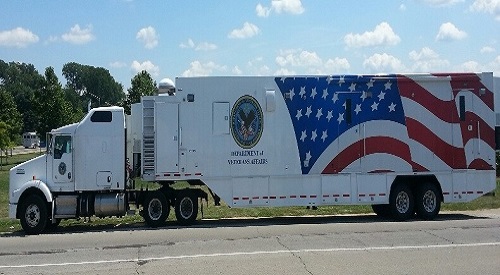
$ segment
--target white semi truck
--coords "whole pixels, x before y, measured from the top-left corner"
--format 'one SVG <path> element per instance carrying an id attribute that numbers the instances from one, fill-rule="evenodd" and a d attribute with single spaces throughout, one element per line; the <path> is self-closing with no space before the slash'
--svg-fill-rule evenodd
<path id="1" fill-rule="evenodd" d="M 423 219 L 433 219 L 438 213 L 442 202 L 468 202 L 495 189 L 495 125 L 493 73 L 455 73 L 440 74 L 353 75 L 177 78 L 175 84 L 166 87 L 167 94 L 143 97 L 141 102 L 133 105 L 131 117 L 126 117 L 121 107 L 103 107 L 92 109 L 81 122 L 54 129 L 47 135 L 47 153 L 10 169 L 9 216 L 19 220 L 26 233 L 34 235 L 58 224 L 60 220 L 93 216 L 124 216 L 133 204 L 142 209 L 143 217 L 149 226 L 160 226 L 165 222 L 172 206 L 179 223 L 190 224 L 196 220 L 198 211 L 198 198 L 207 198 L 207 194 L 197 186 L 206 185 L 216 199 L 220 198 L 230 207 L 322 206 L 327 205 L 372 205 L 375 213 L 403 221 L 416 214 Z M 136 190 L 127 183 L 127 159 L 144 181 L 160 183 L 159 190 Z M 176 181 L 187 181 L 191 187 L 180 190 L 171 187 Z"/>

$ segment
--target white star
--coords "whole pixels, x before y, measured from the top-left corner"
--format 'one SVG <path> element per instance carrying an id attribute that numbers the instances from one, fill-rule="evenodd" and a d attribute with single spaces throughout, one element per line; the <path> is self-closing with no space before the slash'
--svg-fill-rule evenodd
<path id="1" fill-rule="evenodd" d="M 392 84 L 390 80 L 388 82 L 384 84 L 385 88 L 385 90 L 391 90 L 391 88 Z"/>
<path id="2" fill-rule="evenodd" d="M 328 111 L 328 113 L 326 117 L 328 121 L 329 122 L 332 117 L 333 119 L 333 109 L 332 111 Z"/>
<path id="3" fill-rule="evenodd" d="M 352 82 L 349 88 L 348 88 L 351 92 L 355 91 L 356 85 L 357 84 L 353 82 L 353 84 Z"/>
<path id="4" fill-rule="evenodd" d="M 367 89 L 372 88 L 373 87 L 373 83 L 376 81 L 372 78 L 368 83 L 367 81 Z"/>
<path id="5" fill-rule="evenodd" d="M 340 76 L 339 83 L 338 81 L 339 87 L 343 84 L 345 83 L 345 77 L 344 76 Z"/>
<path id="6" fill-rule="evenodd" d="M 348 101 L 344 102 L 345 103 L 341 106 L 345 107 L 343 108 L 347 110 L 347 107 L 346 102 Z"/>
<path id="7" fill-rule="evenodd" d="M 329 83 L 330 85 L 330 83 L 333 79 L 333 78 L 330 74 L 327 78 L 328 85 Z"/>
<path id="8" fill-rule="evenodd" d="M 327 134 L 327 130 L 326 130 L 322 132 L 322 134 L 321 138 L 323 141 L 324 142 L 328 136 Z"/>
<path id="9" fill-rule="evenodd" d="M 383 101 L 381 100 L 385 99 L 385 95 L 386 93 L 382 91 L 381 91 L 379 95 L 378 94 L 379 101 Z"/>
<path id="10" fill-rule="evenodd" d="M 311 152 L 310 151 L 306 153 L 306 157 L 305 160 L 308 161 L 312 158 Z"/>
<path id="11" fill-rule="evenodd" d="M 322 97 L 325 101 L 326 99 L 329 94 L 328 93 L 328 89 L 325 88 L 323 91 L 323 93 Z"/>
<path id="12" fill-rule="evenodd" d="M 304 141 L 307 137 L 306 130 L 305 130 L 301 132 L 301 137 L 300 139 L 303 143 Z"/>
<path id="13" fill-rule="evenodd" d="M 298 121 L 302 116 L 302 109 L 298 110 L 297 111 L 296 117 Z"/>
<path id="14" fill-rule="evenodd" d="M 319 120 L 323 114 L 322 113 L 322 108 L 319 108 L 317 111 L 316 118 Z"/>
<path id="15" fill-rule="evenodd" d="M 368 96 L 367 97 L 368 93 L 363 91 L 360 97 L 362 99 L 363 103 L 364 101 Z"/>
<path id="16" fill-rule="evenodd" d="M 388 106 L 389 110 L 389 112 L 395 111 L 396 103 L 395 105 L 392 101 L 391 105 Z"/>
<path id="17" fill-rule="evenodd" d="M 299 93 L 300 97 L 303 98 L 304 98 L 305 94 L 306 94 L 305 87 L 301 87 L 301 91 Z"/>
<path id="18" fill-rule="evenodd" d="M 361 104 L 356 104 L 356 107 L 354 111 L 356 112 L 357 115 L 360 111 L 361 113 Z"/>
<path id="19" fill-rule="evenodd" d="M 317 87 L 313 88 L 311 93 L 311 97 L 314 99 L 317 94 L 316 89 L 316 88 Z"/>
<path id="20" fill-rule="evenodd" d="M 315 141 L 315 140 L 317 137 L 317 130 L 316 130 L 312 131 L 312 133 L 311 139 L 314 143 Z"/>
<path id="21" fill-rule="evenodd" d="M 378 107 L 379 103 L 373 102 L 372 106 L 371 104 L 372 111 L 378 110 Z"/>
<path id="22" fill-rule="evenodd" d="M 334 93 L 333 97 L 332 101 L 333 99 L 333 103 L 337 103 L 336 102 L 338 99 L 338 93 Z"/>
<path id="23" fill-rule="evenodd" d="M 307 107 L 307 109 L 305 114 L 309 119 L 309 117 L 312 112 L 312 106 L 311 106 Z"/>
<path id="24" fill-rule="evenodd" d="M 286 78 L 287 77 L 282 76 L 284 77 L 281 77 L 281 82 L 284 83 Z"/>
<path id="25" fill-rule="evenodd" d="M 339 116 L 337 120 L 339 124 L 344 120 L 344 113 L 340 113 L 342 114 L 339 114 Z"/>
<path id="26" fill-rule="evenodd" d="M 293 100 L 294 94 L 295 96 L 294 88 L 292 88 L 289 92 L 290 100 Z"/>

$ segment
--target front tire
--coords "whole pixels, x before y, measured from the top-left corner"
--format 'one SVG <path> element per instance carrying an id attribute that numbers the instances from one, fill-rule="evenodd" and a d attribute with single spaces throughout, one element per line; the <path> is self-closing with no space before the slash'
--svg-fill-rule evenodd
<path id="1" fill-rule="evenodd" d="M 164 194 L 160 191 L 156 191 L 150 193 L 147 195 L 143 205 L 144 210 L 143 212 L 144 218 L 147 224 L 151 227 L 158 227 L 164 225 L 167 218 L 168 218 L 170 207 L 166 198 Z"/>
<path id="2" fill-rule="evenodd" d="M 400 221 L 404 221 L 409 219 L 413 216 L 414 212 L 414 197 L 411 189 L 408 185 L 403 183 L 404 184 L 397 184 L 391 192 L 389 202 L 389 208 L 392 216 L 395 220 Z"/>
<path id="3" fill-rule="evenodd" d="M 179 193 L 176 199 L 175 208 L 175 212 L 177 220 L 181 225 L 190 225 L 194 223 L 197 217 L 198 211 L 198 204 L 197 197 L 191 192 L 187 191 L 183 191 Z"/>
<path id="4" fill-rule="evenodd" d="M 25 201 L 21 204 L 20 212 L 21 216 L 20 219 L 21 225 L 26 234 L 32 235 L 41 233 L 45 230 L 47 223 L 48 219 L 47 212 L 47 204 L 40 196 L 36 195 L 32 195 L 27 197 Z"/>
<path id="5" fill-rule="evenodd" d="M 425 220 L 432 220 L 439 214 L 441 202 L 440 198 L 441 193 L 439 189 L 437 188 L 435 184 L 430 183 L 426 183 L 422 185 L 417 189 L 416 204 L 416 212 L 418 217 Z"/>

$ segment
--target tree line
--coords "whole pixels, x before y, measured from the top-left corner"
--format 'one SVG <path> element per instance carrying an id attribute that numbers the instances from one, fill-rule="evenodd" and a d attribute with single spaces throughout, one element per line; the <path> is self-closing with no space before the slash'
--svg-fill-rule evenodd
<path id="1" fill-rule="evenodd" d="M 0 59 L 0 150 L 8 149 L 20 143 L 22 133 L 36 131 L 39 135 L 41 140 L 45 140 L 45 133 L 62 126 L 80 121 L 87 112 L 90 103 L 91 107 L 108 106 L 123 106 L 128 115 L 130 112 L 130 105 L 140 101 L 140 97 L 144 95 L 154 95 L 157 91 L 156 83 L 145 70 L 132 77 L 131 86 L 124 94 L 123 85 L 115 80 L 106 68 L 84 65 L 73 62 L 66 63 L 62 69 L 62 74 L 66 81 L 64 87 L 60 82 L 52 66 L 46 68 L 44 74 L 40 74 L 32 64 L 13 62 L 7 63 Z"/>

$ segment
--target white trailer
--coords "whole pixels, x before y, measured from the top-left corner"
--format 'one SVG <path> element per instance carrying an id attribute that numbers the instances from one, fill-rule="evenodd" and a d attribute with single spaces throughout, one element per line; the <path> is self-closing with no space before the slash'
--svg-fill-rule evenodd
<path id="1" fill-rule="evenodd" d="M 196 220 L 198 209 L 198 197 L 206 198 L 208 194 L 194 186 L 206 184 L 216 199 L 220 198 L 231 207 L 317 206 L 330 205 L 372 205 L 375 213 L 404 221 L 416 213 L 421 219 L 433 219 L 438 213 L 442 202 L 468 202 L 495 189 L 495 127 L 493 73 L 456 73 L 452 74 L 337 75 L 316 76 L 176 78 L 175 87 L 169 87 L 167 95 L 143 97 L 141 103 L 132 105 L 132 115 L 126 122 L 122 107 L 104 107 L 93 109 L 81 122 L 52 130 L 49 136 L 47 154 L 12 168 L 10 172 L 9 217 L 20 219 L 26 233 L 40 233 L 48 226 L 57 225 L 60 219 L 93 216 L 121 216 L 127 213 L 130 203 L 143 208 L 143 216 L 150 226 L 163 225 L 172 206 L 180 224 L 190 224 Z M 154 191 L 133 190 L 127 183 L 126 159 L 131 159 L 135 171 L 140 173 L 143 180 L 160 183 L 162 187 Z M 187 181 L 192 187 L 178 191 L 170 186 L 177 181 Z"/>

